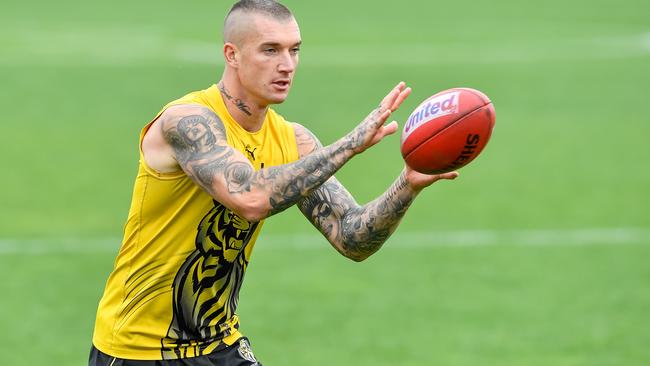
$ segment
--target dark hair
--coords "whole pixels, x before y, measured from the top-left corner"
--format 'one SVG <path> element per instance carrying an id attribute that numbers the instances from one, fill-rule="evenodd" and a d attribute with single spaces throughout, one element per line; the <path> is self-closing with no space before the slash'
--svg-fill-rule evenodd
<path id="1" fill-rule="evenodd" d="M 242 11 L 248 13 L 259 13 L 264 14 L 279 20 L 285 20 L 293 17 L 292 12 L 285 6 L 274 0 L 241 0 L 236 3 L 233 6 L 226 17 L 226 20 L 234 11 Z"/>

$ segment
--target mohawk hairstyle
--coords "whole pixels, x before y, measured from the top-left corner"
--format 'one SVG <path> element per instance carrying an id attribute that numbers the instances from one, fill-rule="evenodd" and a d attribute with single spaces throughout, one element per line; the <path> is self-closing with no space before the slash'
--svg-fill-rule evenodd
<path id="1" fill-rule="evenodd" d="M 287 21 L 293 18 L 292 12 L 285 6 L 274 0 L 241 0 L 236 2 L 228 13 L 224 21 L 223 34 L 224 42 L 234 41 L 237 37 L 238 32 L 236 27 L 237 21 L 236 19 L 240 19 L 242 15 L 260 14 L 269 17 L 278 21 Z"/>
<path id="2" fill-rule="evenodd" d="M 293 17 L 292 12 L 285 6 L 274 0 L 241 0 L 236 3 L 233 6 L 226 17 L 226 21 L 233 12 L 240 11 L 248 13 L 259 13 L 267 15 L 275 19 L 281 20 L 285 20 Z"/>

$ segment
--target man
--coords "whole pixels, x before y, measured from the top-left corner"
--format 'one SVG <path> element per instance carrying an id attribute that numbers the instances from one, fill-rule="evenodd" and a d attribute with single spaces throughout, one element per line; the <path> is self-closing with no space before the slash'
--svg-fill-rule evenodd
<path id="1" fill-rule="evenodd" d="M 411 91 L 399 83 L 370 115 L 347 135 L 325 148 L 304 126 L 286 121 L 268 106 L 286 100 L 296 70 L 301 39 L 297 22 L 285 6 L 270 0 L 242 0 L 235 4 L 227 16 L 224 27 L 224 72 L 220 82 L 207 89 L 189 94 L 169 104 L 142 130 L 140 162 L 122 245 L 98 308 L 89 365 L 258 365 L 247 340 L 238 330 L 239 321 L 235 312 L 240 288 L 252 249 L 265 219 L 295 204 L 342 255 L 359 262 L 377 251 L 393 231 L 419 191 L 439 179 L 454 179 L 457 172 L 428 177 L 406 167 L 394 183 L 381 197 L 361 207 L 332 175 L 350 159 L 396 131 L 396 122 L 383 125 Z"/>

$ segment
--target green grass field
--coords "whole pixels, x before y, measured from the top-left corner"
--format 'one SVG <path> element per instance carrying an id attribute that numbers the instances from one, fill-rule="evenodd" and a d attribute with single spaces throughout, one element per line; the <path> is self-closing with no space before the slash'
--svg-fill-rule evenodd
<path id="1" fill-rule="evenodd" d="M 462 171 L 459 180 L 437 184 L 421 194 L 397 232 L 379 253 L 360 264 L 339 257 L 294 208 L 269 220 L 257 245 L 241 296 L 239 312 L 244 333 L 251 338 L 256 355 L 266 365 L 650 365 L 650 163 L 648 103 L 650 99 L 650 3 L 641 0 L 551 1 L 533 5 L 509 0 L 466 2 L 391 2 L 355 1 L 303 2 L 286 0 L 301 25 L 303 40 L 301 63 L 289 101 L 276 108 L 289 119 L 306 125 L 328 144 L 353 128 L 395 83 L 404 79 L 414 91 L 394 118 L 401 122 L 420 101 L 436 91 L 457 86 L 477 87 L 492 98 L 498 115 L 493 138 L 481 157 Z M 221 75 L 220 24 L 231 2 L 156 3 L 152 2 L 24 2 L 8 0 L 0 13 L 0 105 L 3 111 L 0 148 L 4 169 L 0 185 L 0 316 L 0 357 L 3 365 L 84 365 L 89 350 L 96 306 L 116 254 L 137 167 L 137 139 L 140 128 L 169 100 L 215 83 Z M 348 163 L 337 175 L 361 203 L 382 193 L 403 168 L 396 135 Z"/>

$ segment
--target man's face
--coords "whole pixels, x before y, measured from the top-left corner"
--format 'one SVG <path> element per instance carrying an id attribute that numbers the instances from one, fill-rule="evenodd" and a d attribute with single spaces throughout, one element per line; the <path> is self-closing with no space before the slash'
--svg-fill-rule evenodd
<path id="1" fill-rule="evenodd" d="M 301 42 L 301 38 L 298 25 L 294 18 L 284 21 L 278 21 L 264 15 L 252 15 L 254 25 L 241 44 L 240 53 L 240 61 L 238 71 L 240 81 L 249 97 L 260 105 L 276 104 L 281 103 L 287 98 L 299 60 L 298 52 Z"/>

